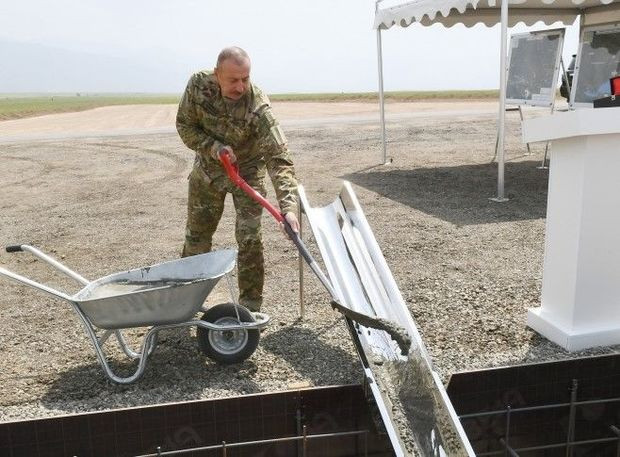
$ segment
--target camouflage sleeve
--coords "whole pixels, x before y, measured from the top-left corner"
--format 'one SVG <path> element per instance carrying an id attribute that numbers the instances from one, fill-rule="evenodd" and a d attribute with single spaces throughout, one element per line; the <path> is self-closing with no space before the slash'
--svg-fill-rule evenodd
<path id="1" fill-rule="evenodd" d="M 189 148 L 200 154 L 205 154 L 210 155 L 214 148 L 219 148 L 221 144 L 205 132 L 201 125 L 196 108 L 193 93 L 195 89 L 196 79 L 196 74 L 190 78 L 179 105 L 176 118 L 176 125 L 177 131 L 184 144 Z"/>
<path id="2" fill-rule="evenodd" d="M 290 151 L 289 151 L 286 138 L 280 126 L 272 112 L 269 104 L 265 104 L 260 109 L 258 127 L 258 143 L 265 159 L 267 169 L 275 190 L 277 199 L 282 213 L 293 212 L 297 212 L 297 182 Z"/>

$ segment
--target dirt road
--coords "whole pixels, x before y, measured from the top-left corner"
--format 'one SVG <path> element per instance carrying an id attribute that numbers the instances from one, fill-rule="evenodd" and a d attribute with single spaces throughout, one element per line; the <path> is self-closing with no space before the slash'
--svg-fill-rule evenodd
<path id="1" fill-rule="evenodd" d="M 38 140 L 81 138 L 92 136 L 111 136 L 134 135 L 175 132 L 176 105 L 128 105 L 103 107 L 81 112 L 57 114 L 0 122 L 0 144 L 5 143 Z M 313 126 L 343 123 L 370 123 L 378 121 L 379 109 L 377 103 L 364 103 L 360 102 L 338 103 L 285 102 L 274 104 L 274 110 L 284 126 Z M 437 104 L 426 102 L 414 103 L 392 103 L 387 105 L 386 116 L 388 120 L 404 119 L 423 116 L 452 116 L 460 114 L 493 114 L 497 113 L 496 102 L 441 102 L 442 109 L 437 110 Z"/>

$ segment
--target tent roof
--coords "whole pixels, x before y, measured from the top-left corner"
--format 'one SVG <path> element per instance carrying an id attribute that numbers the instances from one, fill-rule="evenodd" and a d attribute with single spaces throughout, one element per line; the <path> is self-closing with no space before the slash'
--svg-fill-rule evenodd
<path id="1" fill-rule="evenodd" d="M 481 23 L 491 27 L 500 22 L 500 14 L 501 0 L 416 0 L 384 9 L 378 9 L 375 15 L 374 28 L 387 29 L 395 25 L 406 27 L 415 21 L 425 25 L 440 23 L 448 27 L 461 23 L 468 27 Z M 571 25 L 580 14 L 585 14 L 585 20 L 582 25 L 612 22 L 620 20 L 620 0 L 509 0 L 509 27 L 523 21 L 528 26 L 542 20 L 547 26 L 558 21 Z"/>

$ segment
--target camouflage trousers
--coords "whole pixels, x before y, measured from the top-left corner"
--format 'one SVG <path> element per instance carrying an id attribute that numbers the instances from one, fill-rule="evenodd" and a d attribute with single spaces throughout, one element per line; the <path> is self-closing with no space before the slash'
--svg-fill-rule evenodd
<path id="1" fill-rule="evenodd" d="M 235 186 L 224 176 L 211 180 L 197 163 L 189 176 L 188 211 L 183 257 L 199 254 L 211 251 L 213 236 L 221 218 L 227 193 L 232 193 L 236 214 L 235 234 L 238 247 L 237 269 L 238 273 L 239 303 L 254 311 L 259 311 L 261 307 L 264 281 L 264 261 L 261 225 L 262 207 L 241 190 Z M 262 195 L 266 195 L 263 179 L 256 177 L 244 177 L 250 186 L 259 191 Z"/>

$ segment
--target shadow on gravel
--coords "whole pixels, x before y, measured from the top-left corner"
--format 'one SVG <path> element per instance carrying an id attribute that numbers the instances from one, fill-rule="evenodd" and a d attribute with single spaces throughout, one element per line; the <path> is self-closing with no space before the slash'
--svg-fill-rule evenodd
<path id="1" fill-rule="evenodd" d="M 303 328 L 293 326 L 283 328 L 261 339 L 261 345 L 265 350 L 269 351 L 287 361 L 298 373 L 312 380 L 314 384 L 320 385 L 326 382 L 322 377 L 323 372 L 333 383 L 334 377 L 334 370 L 341 370 L 343 381 L 349 383 L 350 375 L 351 370 L 359 368 L 359 361 L 349 353 L 337 347 L 322 342 L 316 332 Z M 312 347 L 308 347 L 308 341 L 312 341 Z"/>
<path id="2" fill-rule="evenodd" d="M 390 165 L 377 167 L 342 176 L 342 178 L 392 200 L 459 226 L 475 224 L 503 222 L 544 218 L 546 213 L 548 170 L 536 169 L 541 161 L 524 161 L 505 164 L 505 195 L 511 200 L 501 204 L 488 200 L 497 194 L 497 167 L 495 163 L 446 167 L 403 169 L 396 169 Z"/>
<path id="3" fill-rule="evenodd" d="M 74 401 L 85 406 L 85 410 L 117 407 L 115 400 L 122 402 L 124 406 L 129 405 L 145 405 L 155 403 L 184 401 L 204 398 L 204 388 L 229 391 L 233 394 L 259 393 L 262 389 L 251 379 L 258 369 L 255 361 L 251 358 L 239 364 L 229 365 L 219 365 L 205 357 L 197 346 L 196 340 L 188 334 L 181 333 L 177 335 L 167 335 L 148 358 L 143 376 L 132 384 L 124 385 L 114 383 L 108 379 L 99 363 L 95 362 L 95 351 L 84 354 L 84 364 L 61 372 L 58 376 L 50 379 L 49 385 L 41 399 L 42 404 L 50 408 L 62 408 L 64 403 Z M 122 356 L 118 355 L 108 362 L 116 375 L 126 377 L 134 373 L 137 367 L 137 362 L 125 362 Z M 93 363 L 86 362 L 93 359 Z"/>

